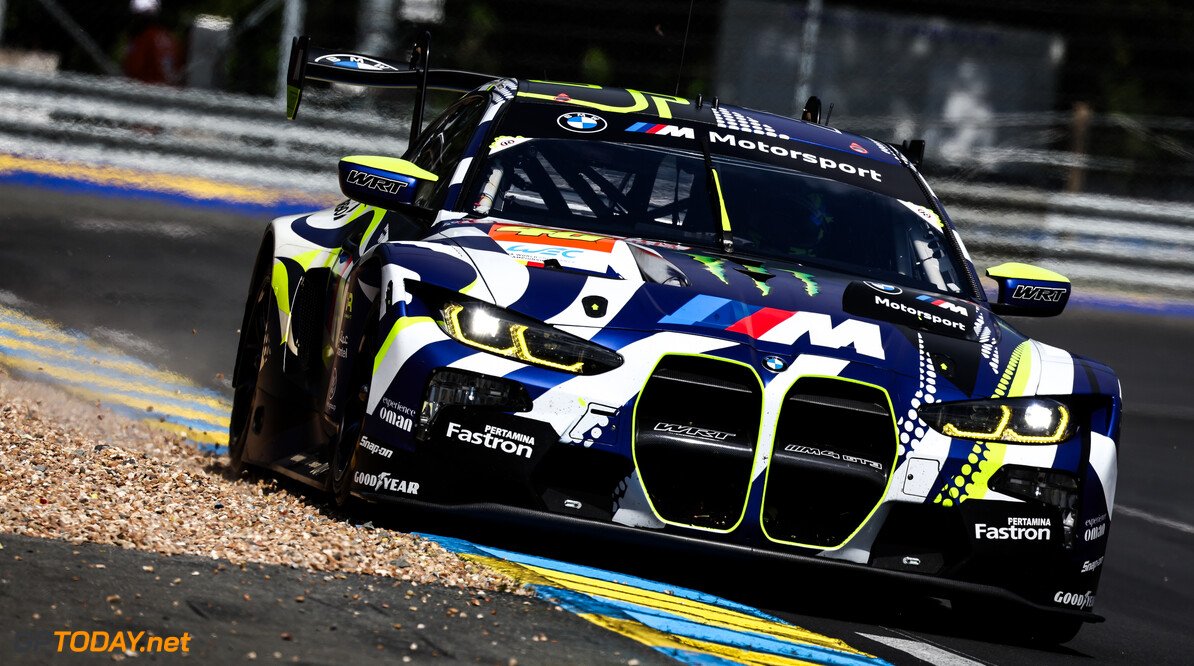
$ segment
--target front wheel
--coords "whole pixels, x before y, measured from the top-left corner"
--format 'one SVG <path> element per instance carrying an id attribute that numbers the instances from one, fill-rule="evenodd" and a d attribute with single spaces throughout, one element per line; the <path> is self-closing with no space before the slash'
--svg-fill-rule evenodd
<path id="1" fill-rule="evenodd" d="M 359 345 L 353 358 L 342 412 L 343 416 L 338 435 L 332 445 L 329 457 L 329 466 L 325 485 L 338 507 L 347 506 L 351 500 L 350 487 L 355 465 L 355 458 L 361 436 L 367 408 L 376 350 L 376 339 L 379 316 L 378 308 L 375 304 L 366 320 L 365 327 L 361 334 Z"/>
<path id="2" fill-rule="evenodd" d="M 243 470 L 245 446 L 252 426 L 256 391 L 261 370 L 264 366 L 270 351 L 268 319 L 273 297 L 270 278 L 267 274 L 261 281 L 247 303 L 232 379 L 234 395 L 230 418 L 228 452 L 232 471 L 238 474 Z"/>

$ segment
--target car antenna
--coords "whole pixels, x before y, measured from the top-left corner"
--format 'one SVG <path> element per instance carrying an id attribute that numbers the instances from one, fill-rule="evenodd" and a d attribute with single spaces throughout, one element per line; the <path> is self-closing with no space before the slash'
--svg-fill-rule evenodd
<path id="1" fill-rule="evenodd" d="M 676 84 L 675 95 L 679 96 L 680 85 L 683 66 L 686 52 L 686 48 L 692 19 L 694 0 L 690 0 L 688 15 L 681 53 Z"/>
<path id="2" fill-rule="evenodd" d="M 831 102 L 829 105 L 823 125 L 829 126 L 829 119 L 831 115 L 834 108 L 834 103 Z"/>

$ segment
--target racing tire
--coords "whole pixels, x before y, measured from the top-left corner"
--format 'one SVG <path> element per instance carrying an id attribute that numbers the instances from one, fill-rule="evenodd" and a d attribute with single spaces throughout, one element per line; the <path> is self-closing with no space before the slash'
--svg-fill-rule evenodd
<path id="1" fill-rule="evenodd" d="M 1068 618 L 1039 618 L 1023 628 L 1024 635 L 1028 637 L 1029 641 L 1037 644 L 1050 646 L 1064 644 L 1074 639 L 1085 623 L 1081 619 Z"/>
<path id="2" fill-rule="evenodd" d="M 366 319 L 365 328 L 360 337 L 360 343 L 353 358 L 343 409 L 343 418 L 339 433 L 331 448 L 325 485 L 337 507 L 344 508 L 351 503 L 350 485 L 355 469 L 355 460 L 365 418 L 376 350 L 376 339 L 380 308 L 375 303 Z"/>
<path id="3" fill-rule="evenodd" d="M 1085 623 L 1081 618 L 1060 617 L 1026 609 L 1002 601 L 982 602 L 972 599 L 952 600 L 953 606 L 965 615 L 980 618 L 980 625 L 991 629 L 994 633 L 984 636 L 986 639 L 1023 645 L 1049 647 L 1064 644 L 1074 639 Z"/>
<path id="4" fill-rule="evenodd" d="M 230 470 L 238 476 L 245 467 L 244 456 L 245 447 L 252 424 L 256 393 L 261 370 L 265 363 L 270 349 L 268 320 L 273 297 L 270 277 L 268 273 L 259 283 L 246 305 L 232 378 L 233 404 L 230 417 L 228 450 Z"/>

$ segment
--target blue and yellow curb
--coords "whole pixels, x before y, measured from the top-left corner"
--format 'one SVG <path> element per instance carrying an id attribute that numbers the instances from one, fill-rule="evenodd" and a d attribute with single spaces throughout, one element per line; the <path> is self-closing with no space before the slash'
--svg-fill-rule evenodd
<path id="1" fill-rule="evenodd" d="M 850 647 L 844 641 L 812 632 L 745 605 L 697 591 L 594 568 L 475 544 L 464 540 L 428 534 L 419 534 L 466 559 L 501 572 L 520 584 L 531 587 L 538 596 L 590 622 L 640 642 L 684 664 L 695 666 L 726 666 L 733 664 L 784 666 L 799 664 L 829 664 L 841 666 L 878 666 L 890 663 Z"/>
<path id="2" fill-rule="evenodd" d="M 101 345 L 78 332 L 64 330 L 51 323 L 36 319 L 0 305 L 0 364 L 28 379 L 54 385 L 77 397 L 90 402 L 97 402 L 115 412 L 149 427 L 188 439 L 202 450 L 217 452 L 225 450 L 231 403 L 217 392 L 199 387 L 181 375 L 161 370 L 112 348 Z"/>
<path id="3" fill-rule="evenodd" d="M 114 197 L 157 200 L 170 203 L 273 216 L 307 212 L 332 206 L 342 198 L 334 194 L 312 194 L 307 192 L 233 183 L 193 176 L 163 174 L 122 167 L 41 158 L 9 153 L 0 153 L 0 182 L 38 188 Z"/>

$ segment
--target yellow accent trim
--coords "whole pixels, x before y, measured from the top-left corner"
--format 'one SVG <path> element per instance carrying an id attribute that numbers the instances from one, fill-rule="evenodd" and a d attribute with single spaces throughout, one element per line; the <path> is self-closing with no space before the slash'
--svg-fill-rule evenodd
<path id="1" fill-rule="evenodd" d="M 657 112 L 660 118 L 665 119 L 671 119 L 673 116 L 668 105 L 670 103 L 677 103 L 686 106 L 690 104 L 689 100 L 676 96 L 669 96 L 647 93 L 655 102 Z"/>
<path id="2" fill-rule="evenodd" d="M 376 375 L 383 359 L 388 352 L 397 335 L 408 327 L 420 323 L 435 323 L 431 317 L 422 316 L 424 317 L 401 317 L 389 331 L 386 338 L 374 357 L 373 374 Z"/>
<path id="3" fill-rule="evenodd" d="M 1031 363 L 1032 356 L 1030 344 L 1026 341 L 1019 345 L 1013 353 L 1014 357 L 1018 351 L 1019 356 L 1012 379 L 1010 388 L 1006 397 L 1020 397 L 1024 395 L 1031 372 L 1032 362 Z"/>
<path id="4" fill-rule="evenodd" d="M 954 488 L 947 482 L 934 499 L 934 503 L 940 503 L 946 506 L 953 506 L 955 498 L 959 504 L 968 499 L 980 499 L 986 496 L 988 490 L 987 483 L 995 471 L 1001 467 L 1007 451 L 1007 444 L 988 441 L 977 441 L 972 449 L 978 458 L 968 481 L 962 476 L 963 482 L 958 488 Z M 1025 340 L 1014 349 L 991 397 L 996 398 L 1022 396 L 1030 371 L 1031 362 L 1027 359 L 1031 354 L 1031 344 Z"/>
<path id="5" fill-rule="evenodd" d="M 712 169 L 712 173 L 719 204 L 721 217 L 722 230 L 732 235 L 732 231 L 728 214 L 725 205 L 725 200 L 720 183 L 719 175 L 716 169 Z"/>
<path id="6" fill-rule="evenodd" d="M 837 376 L 815 375 L 800 375 L 787 390 L 789 394 L 801 378 L 810 377 L 842 381 L 877 389 L 883 393 L 887 402 L 888 412 L 892 427 L 893 456 L 888 465 L 887 484 L 873 507 L 855 529 L 838 544 L 831 546 L 807 544 L 775 538 L 768 534 L 761 512 L 759 518 L 760 528 L 767 539 L 772 542 L 826 551 L 835 550 L 848 543 L 870 521 L 889 493 L 895 474 L 895 468 L 899 453 L 899 432 L 890 395 L 884 387 L 866 382 Z M 761 506 L 766 507 L 767 486 L 774 456 L 775 439 L 773 436 L 771 444 L 772 449 L 768 461 L 767 470 L 764 475 L 764 486 Z M 785 402 L 788 397 L 786 393 L 784 397 Z"/>
<path id="7" fill-rule="evenodd" d="M 271 287 L 275 297 L 276 307 L 285 315 L 290 315 L 290 306 L 288 282 L 288 271 L 283 262 L 279 260 L 275 260 L 272 268 Z"/>
<path id="8" fill-rule="evenodd" d="M 630 94 L 635 103 L 631 106 L 621 107 L 612 106 L 584 100 L 570 99 L 562 103 L 573 104 L 613 113 L 632 113 L 646 110 L 649 106 L 647 97 L 654 102 L 657 114 L 661 119 L 672 119 L 673 115 L 668 105 L 673 103 L 685 106 L 691 105 L 690 100 L 682 97 L 645 92 L 629 89 L 624 90 Z M 604 88 L 596 85 L 541 81 L 532 81 L 538 83 L 584 88 L 592 90 L 599 90 Z M 517 96 L 554 101 L 558 101 L 555 95 L 537 93 L 519 92 Z"/>
<path id="9" fill-rule="evenodd" d="M 557 81 L 537 80 L 529 79 L 528 82 L 552 85 L 556 85 L 592 89 L 598 90 L 603 88 L 602 86 L 593 84 L 577 83 L 563 82 Z"/>
<path id="10" fill-rule="evenodd" d="M 986 269 L 986 275 L 992 278 L 1017 279 L 1024 279 L 1070 283 L 1069 279 L 1062 274 L 1043 268 L 1028 264 L 1016 262 L 1008 262 Z"/>
<path id="11" fill-rule="evenodd" d="M 318 249 L 294 256 L 292 259 L 299 263 L 304 272 L 309 269 L 318 255 L 327 251 L 322 249 Z"/>
<path id="12" fill-rule="evenodd" d="M 748 473 L 749 477 L 741 513 L 737 521 L 731 527 L 724 529 L 713 528 L 668 520 L 663 517 L 654 506 L 642 476 L 637 459 L 637 410 L 647 383 L 660 363 L 667 357 L 678 356 L 704 358 L 738 365 L 747 368 L 758 383 L 761 396 L 764 391 L 764 385 L 760 377 L 753 367 L 740 361 L 699 353 L 667 353 L 660 357 L 647 375 L 639 389 L 632 414 L 631 435 L 632 458 L 638 481 L 648 505 L 657 519 L 667 524 L 716 533 L 729 533 L 738 528 L 745 518 L 754 482 L 753 469 L 753 459 Z M 760 403 L 755 440 L 754 454 L 757 455 L 762 428 L 763 410 Z"/>
<path id="13" fill-rule="evenodd" d="M 341 161 L 370 168 L 379 169 L 436 183 L 440 178 L 436 174 L 421 168 L 406 160 L 387 156 L 353 155 L 341 158 Z"/>
<path id="14" fill-rule="evenodd" d="M 583 100 L 573 99 L 562 103 L 581 106 L 611 113 L 632 113 L 644 111 L 648 108 L 649 104 L 645 96 L 638 91 L 628 90 L 634 102 L 631 106 L 617 107 Z M 556 96 L 538 93 L 520 92 L 516 94 L 521 97 L 551 101 L 557 101 Z"/>

